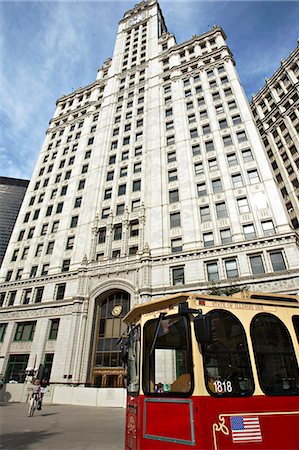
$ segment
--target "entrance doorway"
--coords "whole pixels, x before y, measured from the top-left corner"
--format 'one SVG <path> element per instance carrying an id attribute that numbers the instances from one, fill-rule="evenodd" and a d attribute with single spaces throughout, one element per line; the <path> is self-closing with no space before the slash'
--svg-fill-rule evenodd
<path id="1" fill-rule="evenodd" d="M 91 386 L 102 387 L 110 387 L 115 388 L 120 387 L 124 387 L 125 373 L 122 367 L 121 356 L 121 352 L 117 344 L 118 340 L 126 329 L 123 318 L 129 310 L 130 306 L 130 297 L 128 293 L 123 291 L 115 291 L 97 299 L 95 313 L 95 322 L 94 349 L 90 380 Z"/>

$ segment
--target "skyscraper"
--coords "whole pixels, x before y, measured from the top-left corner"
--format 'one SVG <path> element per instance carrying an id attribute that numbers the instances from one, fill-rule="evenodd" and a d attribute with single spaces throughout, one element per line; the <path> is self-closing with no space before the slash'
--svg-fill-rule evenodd
<path id="1" fill-rule="evenodd" d="M 0 177 L 0 267 L 4 257 L 6 249 L 8 245 L 10 237 L 22 203 L 29 181 L 27 180 L 18 179 L 6 177 Z"/>
<path id="2" fill-rule="evenodd" d="M 283 199 L 289 218 L 289 222 L 293 228 L 298 229 L 299 225 L 299 118 L 299 42 L 297 46 L 286 59 L 282 61 L 280 66 L 271 78 L 267 79 L 265 84 L 257 94 L 253 95 L 251 105 L 254 117 L 265 147 L 272 169 Z"/>
<path id="3" fill-rule="evenodd" d="M 179 45 L 168 31 L 157 0 L 148 0 L 137 5 L 120 20 L 113 55 L 100 68 L 95 82 L 58 100 L 10 244 L 1 272 L 2 326 L 2 370 L 6 376 L 21 379 L 24 368 L 42 365 L 46 376 L 54 383 L 85 383 L 98 386 L 122 386 L 123 378 L 117 339 L 124 328 L 121 319 L 133 304 L 147 301 L 169 293 L 184 291 L 205 292 L 215 287 L 245 286 L 251 289 L 292 293 L 297 292 L 299 283 L 299 254 L 295 234 L 291 229 L 246 98 L 239 80 L 232 55 L 226 44 L 224 31 L 218 26 Z"/>

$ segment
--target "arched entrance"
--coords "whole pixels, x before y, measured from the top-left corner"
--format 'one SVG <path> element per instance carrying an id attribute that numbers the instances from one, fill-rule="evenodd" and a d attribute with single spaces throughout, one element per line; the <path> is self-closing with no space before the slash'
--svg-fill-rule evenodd
<path id="1" fill-rule="evenodd" d="M 120 350 L 117 344 L 118 339 L 126 329 L 122 319 L 130 309 L 130 296 L 127 292 L 119 290 L 115 290 L 96 299 L 95 314 L 95 326 L 92 364 L 91 377 L 91 385 L 98 387 L 124 387 L 124 382 L 125 374 L 120 357 Z"/>

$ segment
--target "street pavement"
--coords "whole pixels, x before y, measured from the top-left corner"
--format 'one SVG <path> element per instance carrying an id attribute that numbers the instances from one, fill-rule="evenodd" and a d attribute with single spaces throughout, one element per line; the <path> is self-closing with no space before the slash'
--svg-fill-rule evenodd
<path id="1" fill-rule="evenodd" d="M 125 409 L 119 408 L 111 408 L 59 405 L 44 405 L 42 411 L 36 411 L 33 417 L 27 417 L 28 404 L 20 403 L 1 403 L 0 408 L 0 449 L 7 450 L 11 449 L 18 450 L 94 450 L 124 450 L 125 422 Z"/>

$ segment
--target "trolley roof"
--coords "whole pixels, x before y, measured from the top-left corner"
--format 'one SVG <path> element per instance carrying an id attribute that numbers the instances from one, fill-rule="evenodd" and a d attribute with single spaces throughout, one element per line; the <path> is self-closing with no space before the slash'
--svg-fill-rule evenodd
<path id="1" fill-rule="evenodd" d="M 283 294 L 278 294 L 241 291 L 231 296 L 206 295 L 194 293 L 180 293 L 164 297 L 141 304 L 135 305 L 127 314 L 124 318 L 124 322 L 128 323 L 135 323 L 144 314 L 149 313 L 173 306 L 174 307 L 181 303 L 186 301 L 190 298 L 194 300 L 205 301 L 205 302 L 214 301 L 238 303 L 257 304 L 291 307 L 299 307 L 299 296 Z"/>

